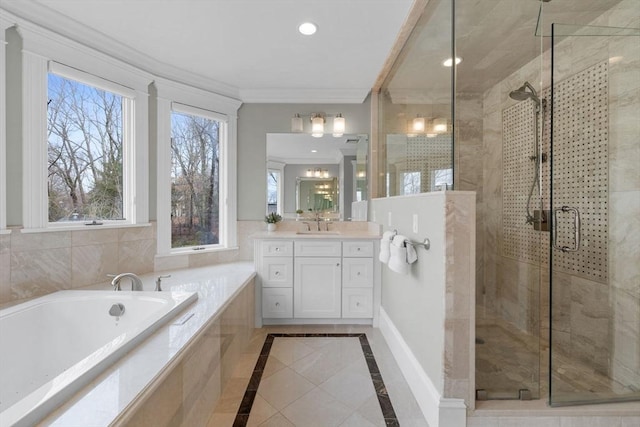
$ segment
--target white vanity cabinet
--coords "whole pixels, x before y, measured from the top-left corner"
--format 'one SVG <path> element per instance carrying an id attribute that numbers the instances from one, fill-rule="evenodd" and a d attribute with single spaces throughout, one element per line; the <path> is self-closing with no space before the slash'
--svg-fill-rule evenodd
<path id="1" fill-rule="evenodd" d="M 377 238 L 353 239 L 336 237 L 324 238 L 295 237 L 287 239 L 255 239 L 255 260 L 258 276 L 256 292 L 256 314 L 257 326 L 264 324 L 353 323 L 377 325 L 378 309 L 380 302 L 380 269 L 377 257 Z"/>
<path id="2" fill-rule="evenodd" d="M 259 242 L 261 257 L 258 272 L 261 280 L 262 288 L 262 313 L 265 318 L 291 318 L 293 314 L 293 242 L 285 240 L 263 240 Z"/>
<path id="3" fill-rule="evenodd" d="M 374 263 L 373 258 L 374 246 L 372 241 L 344 241 L 343 246 L 342 294 L 342 318 L 368 318 L 373 316 Z"/>
<path id="4" fill-rule="evenodd" d="M 341 318 L 341 313 L 342 265 L 341 252 L 341 241 L 295 241 L 294 279 L 294 318 Z"/>

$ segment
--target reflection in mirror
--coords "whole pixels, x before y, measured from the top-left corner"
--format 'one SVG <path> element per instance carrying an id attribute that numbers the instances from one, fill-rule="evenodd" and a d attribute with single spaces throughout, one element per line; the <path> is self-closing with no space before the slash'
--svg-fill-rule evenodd
<path id="1" fill-rule="evenodd" d="M 335 195 L 331 205 L 332 216 L 346 221 L 352 218 L 352 203 L 368 199 L 367 157 L 368 153 L 368 135 L 346 135 L 336 138 L 329 134 L 317 139 L 309 134 L 293 133 L 268 133 L 267 138 L 267 212 L 277 212 L 285 218 L 296 218 L 296 210 L 300 209 L 296 190 L 297 186 L 297 178 L 329 178 L 331 182 L 335 177 Z M 301 209 L 307 211 L 309 207 Z"/>
<path id="2" fill-rule="evenodd" d="M 453 170 L 451 166 L 452 152 L 451 134 L 426 135 L 390 134 L 386 136 L 387 158 L 386 194 L 390 196 L 414 194 L 441 190 L 452 189 L 453 183 Z"/>
<path id="3" fill-rule="evenodd" d="M 313 212 L 318 212 L 322 214 L 336 213 L 339 212 L 338 192 L 338 178 L 326 178 L 298 177 L 296 180 L 296 209 L 304 212 L 302 213 Z"/>

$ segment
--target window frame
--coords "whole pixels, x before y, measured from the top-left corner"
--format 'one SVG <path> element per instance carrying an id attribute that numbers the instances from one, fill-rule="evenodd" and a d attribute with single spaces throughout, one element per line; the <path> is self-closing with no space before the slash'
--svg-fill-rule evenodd
<path id="1" fill-rule="evenodd" d="M 148 137 L 148 87 L 153 79 L 151 75 L 112 57 L 57 34 L 41 29 L 37 25 L 20 20 L 17 27 L 22 37 L 22 117 L 22 232 L 32 232 L 125 227 L 147 225 L 149 220 L 149 202 L 147 197 L 149 186 Z M 127 159 L 124 187 L 127 199 L 125 209 L 126 221 L 120 220 L 108 221 L 96 227 L 87 227 L 84 222 L 77 224 L 68 222 L 60 223 L 48 223 L 48 210 L 47 180 L 48 176 L 47 109 L 48 93 L 47 80 L 50 67 L 56 70 L 55 74 L 112 91 L 125 92 L 132 100 L 130 107 L 131 123 L 122 127 L 131 143 L 125 148 L 128 152 L 122 157 Z"/>
<path id="2" fill-rule="evenodd" d="M 156 77 L 154 84 L 157 94 L 156 101 L 157 145 L 156 206 L 157 228 L 157 256 L 174 256 L 237 249 L 237 178 L 236 174 L 237 162 L 237 111 L 241 104 L 240 101 L 180 83 Z M 219 244 L 203 245 L 176 248 L 171 248 L 171 115 L 173 111 L 210 118 L 220 122 L 219 192 L 219 233 Z"/>
<path id="3" fill-rule="evenodd" d="M 10 27 L 9 22 L 0 18 L 0 234 L 4 234 L 8 233 L 7 226 L 7 210 L 6 199 L 7 195 L 6 190 L 7 175 L 6 160 L 7 155 L 6 146 L 6 113 L 7 109 L 6 96 L 6 49 L 5 30 Z"/>
<path id="4" fill-rule="evenodd" d="M 135 91 L 115 83 L 53 61 L 49 61 L 47 74 L 53 74 L 57 76 L 118 95 L 122 98 L 122 146 L 123 158 L 122 162 L 123 178 L 123 195 L 122 220 L 115 220 L 101 219 L 100 224 L 109 226 L 126 225 L 134 224 L 132 220 L 135 216 L 134 210 L 135 184 L 135 170 L 134 166 L 135 146 L 135 137 L 132 131 L 135 127 Z M 65 228 L 71 226 L 85 226 L 89 223 L 83 221 L 75 222 L 68 221 L 56 222 L 49 222 L 47 217 L 47 228 Z"/>
<path id="5" fill-rule="evenodd" d="M 194 250 L 211 249 L 217 249 L 225 246 L 227 229 L 222 225 L 226 223 L 226 210 L 222 208 L 223 202 L 226 197 L 223 187 L 223 179 L 227 174 L 224 164 L 222 160 L 226 155 L 228 142 L 227 133 L 228 121 L 227 116 L 211 111 L 174 102 L 172 102 L 169 120 L 171 123 L 171 114 L 176 113 L 205 118 L 219 123 L 218 133 L 219 155 L 218 173 L 219 187 L 218 201 L 219 207 L 219 240 L 218 244 L 185 246 L 174 248 L 170 242 L 172 253 L 189 253 Z M 171 196 L 171 181 L 168 190 Z M 170 156 L 171 159 L 171 147 L 169 144 Z"/>

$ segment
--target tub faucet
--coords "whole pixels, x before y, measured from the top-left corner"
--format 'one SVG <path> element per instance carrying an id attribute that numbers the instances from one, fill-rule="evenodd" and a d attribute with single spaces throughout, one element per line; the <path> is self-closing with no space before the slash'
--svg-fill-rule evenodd
<path id="1" fill-rule="evenodd" d="M 120 282 L 123 277 L 127 277 L 131 279 L 131 291 L 143 291 L 143 287 L 141 279 L 137 275 L 133 273 L 123 273 L 116 275 L 113 279 L 111 283 L 115 291 L 121 291 Z"/>

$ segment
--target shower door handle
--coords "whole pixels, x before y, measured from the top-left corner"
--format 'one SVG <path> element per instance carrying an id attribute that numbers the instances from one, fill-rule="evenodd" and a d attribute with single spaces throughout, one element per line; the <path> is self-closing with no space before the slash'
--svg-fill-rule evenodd
<path id="1" fill-rule="evenodd" d="M 581 241 L 581 224 L 580 215 L 578 210 L 579 209 L 567 206 L 561 206 L 563 207 L 554 209 L 553 224 L 553 247 L 563 252 L 575 252 L 579 250 Z M 569 213 L 574 213 L 574 243 L 573 247 L 565 246 L 560 246 L 558 243 L 558 212 Z"/>

